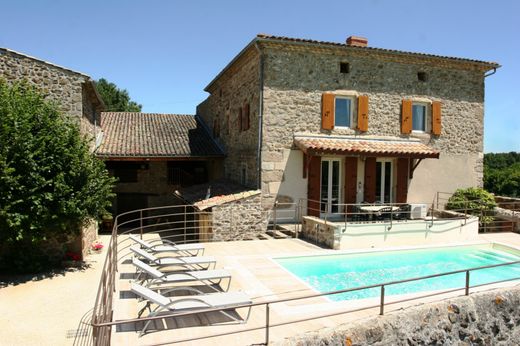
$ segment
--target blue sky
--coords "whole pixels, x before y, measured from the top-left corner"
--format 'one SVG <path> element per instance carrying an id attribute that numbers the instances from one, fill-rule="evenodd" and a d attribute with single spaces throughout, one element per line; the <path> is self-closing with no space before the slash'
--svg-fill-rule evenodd
<path id="1" fill-rule="evenodd" d="M 194 114 L 196 105 L 207 97 L 203 89 L 211 80 L 257 33 L 263 33 L 328 41 L 343 42 L 348 35 L 367 36 L 370 46 L 492 61 L 502 64 L 496 75 L 486 78 L 485 121 L 485 152 L 520 151 L 520 1 L 443 0 L 429 1 L 410 0 L 386 1 L 381 0 L 355 1 L 274 1 L 270 0 L 254 1 L 188 1 L 128 0 L 122 1 L 36 0 L 0 1 L 0 47 L 7 47 L 87 74 L 96 79 L 103 77 L 128 90 L 132 98 L 142 104 L 144 112 L 185 113 Z"/>

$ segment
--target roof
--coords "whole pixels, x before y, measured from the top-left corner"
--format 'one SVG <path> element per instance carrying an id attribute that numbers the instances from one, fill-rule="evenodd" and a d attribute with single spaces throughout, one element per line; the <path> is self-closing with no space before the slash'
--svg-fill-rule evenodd
<path id="1" fill-rule="evenodd" d="M 0 46 L 0 51 L 2 51 L 6 52 L 26 58 L 57 68 L 61 70 L 75 74 L 80 75 L 90 80 L 90 76 L 87 75 L 83 73 L 69 69 L 59 65 L 51 63 L 47 61 L 36 58 L 16 51 L 7 48 L 1 47 Z"/>
<path id="2" fill-rule="evenodd" d="M 202 157 L 218 157 L 223 156 L 223 152 L 212 138 L 202 123 L 194 115 L 176 114 L 164 114 L 129 112 L 102 112 L 101 117 L 101 129 L 103 133 L 103 140 L 96 152 L 97 156 L 108 158 L 145 158 L 179 158 Z"/>
<path id="3" fill-rule="evenodd" d="M 343 43 L 288 37 L 265 34 L 258 34 L 255 38 L 233 58 L 231 62 L 223 68 L 223 70 L 203 89 L 208 92 L 212 84 L 216 81 L 247 51 L 258 43 L 267 42 L 271 42 L 290 45 L 304 45 L 318 47 L 338 48 L 353 51 L 360 51 L 371 52 L 390 55 L 398 55 L 422 58 L 431 58 L 458 63 L 469 63 L 475 65 L 479 65 L 486 70 L 496 69 L 500 67 L 499 63 L 471 59 L 422 53 L 396 50 L 366 46 L 367 47 L 351 46 Z"/>
<path id="4" fill-rule="evenodd" d="M 215 206 L 246 198 L 260 194 L 260 190 L 252 190 L 237 183 L 224 179 L 220 179 L 208 183 L 185 187 L 175 191 L 175 194 L 186 202 L 194 205 L 200 210 L 204 210 Z"/>
<path id="5" fill-rule="evenodd" d="M 321 155 L 330 154 L 349 155 L 391 157 L 431 158 L 439 158 L 439 151 L 428 146 L 417 140 L 410 140 L 391 138 L 387 139 L 381 138 L 370 138 L 327 136 L 296 136 L 294 139 L 294 144 L 305 153 L 309 155 Z"/>

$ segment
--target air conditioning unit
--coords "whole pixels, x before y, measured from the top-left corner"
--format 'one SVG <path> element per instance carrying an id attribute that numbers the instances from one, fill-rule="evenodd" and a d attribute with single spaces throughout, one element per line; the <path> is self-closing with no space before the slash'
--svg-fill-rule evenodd
<path id="1" fill-rule="evenodd" d="M 410 219 L 422 219 L 426 218 L 427 214 L 428 208 L 426 204 L 411 204 Z"/>

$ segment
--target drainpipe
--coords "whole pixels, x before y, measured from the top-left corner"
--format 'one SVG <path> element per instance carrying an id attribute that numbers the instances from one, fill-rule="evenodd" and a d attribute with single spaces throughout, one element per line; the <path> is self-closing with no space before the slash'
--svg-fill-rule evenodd
<path id="1" fill-rule="evenodd" d="M 488 77 L 496 73 L 497 69 L 498 68 L 493 68 L 493 71 L 489 73 L 484 75 L 484 78 Z"/>
<path id="2" fill-rule="evenodd" d="M 262 166 L 261 168 L 262 159 L 261 152 L 262 148 L 263 128 L 263 98 L 264 76 L 264 58 L 260 48 L 257 41 L 255 43 L 255 47 L 259 54 L 259 94 L 258 117 L 258 136 L 257 159 L 257 170 L 258 168 L 257 177 L 257 181 L 258 189 L 262 190 L 261 174 Z"/>

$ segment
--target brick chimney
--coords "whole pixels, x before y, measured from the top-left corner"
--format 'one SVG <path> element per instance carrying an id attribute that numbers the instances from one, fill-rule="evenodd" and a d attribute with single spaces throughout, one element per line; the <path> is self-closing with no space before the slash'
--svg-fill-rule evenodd
<path id="1" fill-rule="evenodd" d="M 348 46 L 363 47 L 367 47 L 368 43 L 368 39 L 364 37 L 355 36 L 351 36 L 347 38 L 346 43 Z"/>

